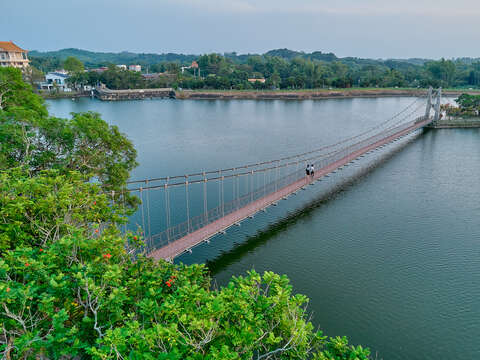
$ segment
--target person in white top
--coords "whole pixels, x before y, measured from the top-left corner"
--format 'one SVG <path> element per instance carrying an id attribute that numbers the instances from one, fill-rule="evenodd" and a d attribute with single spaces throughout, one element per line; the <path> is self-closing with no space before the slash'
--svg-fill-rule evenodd
<path id="1" fill-rule="evenodd" d="M 314 174 L 314 166 L 312 163 L 310 166 L 310 174 L 313 178 Z"/>

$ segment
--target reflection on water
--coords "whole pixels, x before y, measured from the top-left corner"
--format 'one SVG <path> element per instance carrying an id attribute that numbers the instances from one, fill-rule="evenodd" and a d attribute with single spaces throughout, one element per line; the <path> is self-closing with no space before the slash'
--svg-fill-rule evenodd
<path id="1" fill-rule="evenodd" d="M 354 343 L 369 346 L 383 359 L 474 359 L 480 357 L 480 216 L 480 129 L 427 130 L 374 154 L 286 200 L 219 236 L 177 259 L 187 263 L 206 261 L 217 282 L 223 286 L 232 275 L 239 275 L 252 268 L 261 272 L 269 270 L 288 275 L 296 291 L 306 294 L 311 300 L 308 308 L 314 312 L 314 322 L 330 335 L 347 335 Z M 412 99 L 388 98 L 384 99 L 350 99 L 315 101 L 175 101 L 162 100 L 104 103 L 90 99 L 49 101 L 51 112 L 66 117 L 70 111 L 96 110 L 130 136 L 138 150 L 140 166 L 135 172 L 134 178 L 169 175 L 259 161 L 299 152 L 352 135 L 379 122 L 409 104 Z"/>

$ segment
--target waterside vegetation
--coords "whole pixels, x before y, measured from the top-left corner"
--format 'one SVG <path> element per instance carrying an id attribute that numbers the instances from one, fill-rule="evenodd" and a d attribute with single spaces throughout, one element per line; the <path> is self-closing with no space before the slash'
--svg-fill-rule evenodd
<path id="1" fill-rule="evenodd" d="M 451 116 L 462 117 L 480 117 L 480 95 L 461 94 L 455 101 L 459 106 L 452 106 L 448 104 L 443 105 L 442 107 L 446 114 Z"/>
<path id="2" fill-rule="evenodd" d="M 87 72 L 77 71 L 71 82 L 94 85 L 101 82 L 111 89 L 124 89 L 162 87 L 169 87 L 185 89 L 233 89 L 237 90 L 276 89 L 294 90 L 299 89 L 340 88 L 393 88 L 397 87 L 420 88 L 436 87 L 453 88 L 480 88 L 480 60 L 468 58 L 448 60 L 409 59 L 401 60 L 395 59 L 383 60 L 365 59 L 349 57 L 340 58 L 333 54 L 320 52 L 306 53 L 283 49 L 273 50 L 261 55 L 252 54 L 240 55 L 233 53 L 196 55 L 166 54 L 162 55 L 123 53 L 118 54 L 98 53 L 75 49 L 66 49 L 49 53 L 31 52 L 32 65 L 45 72 L 64 66 L 64 62 L 74 57 L 84 63 L 87 69 L 105 66 L 109 69 L 102 72 L 91 71 Z M 132 63 L 140 64 L 146 72 L 159 75 L 145 78 L 139 73 L 121 69 L 114 65 Z M 186 68 L 195 60 L 199 67 Z M 72 60 L 67 61 L 72 65 Z"/>

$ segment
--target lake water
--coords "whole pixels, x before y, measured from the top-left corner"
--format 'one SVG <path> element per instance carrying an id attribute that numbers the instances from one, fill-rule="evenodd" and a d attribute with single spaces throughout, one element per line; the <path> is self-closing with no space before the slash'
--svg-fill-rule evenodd
<path id="1" fill-rule="evenodd" d="M 422 131 L 375 153 L 308 189 L 232 229 L 177 259 L 183 263 L 206 262 L 218 284 L 223 286 L 232 275 L 240 275 L 253 268 L 259 272 L 269 270 L 289 276 L 296 292 L 308 295 L 314 323 L 330 336 L 345 335 L 354 343 L 370 347 L 379 359 L 480 359 L 480 129 L 439 129 Z M 131 176 L 136 179 L 180 174 L 263 161 L 305 151 L 356 134 L 381 122 L 413 102 L 413 98 L 380 98 L 307 101 L 195 101 L 153 100 L 122 102 L 103 102 L 89 99 L 48 101 L 51 113 L 66 117 L 71 112 L 96 110 L 110 123 L 117 125 L 136 145 L 140 165 Z M 152 232 L 161 230 L 163 216 L 159 206 L 152 221 Z"/>

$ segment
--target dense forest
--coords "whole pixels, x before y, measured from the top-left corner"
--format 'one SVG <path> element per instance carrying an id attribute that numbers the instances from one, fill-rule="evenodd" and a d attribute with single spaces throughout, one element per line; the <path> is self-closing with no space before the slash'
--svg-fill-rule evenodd
<path id="1" fill-rule="evenodd" d="M 102 73 L 94 72 L 79 73 L 71 80 L 76 83 L 93 85 L 101 82 L 113 89 L 152 87 L 169 87 L 189 89 L 234 89 L 239 90 L 262 89 L 303 89 L 367 87 L 403 87 L 422 88 L 430 86 L 449 88 L 480 88 L 480 59 L 463 58 L 450 60 L 404 59 L 375 60 L 349 57 L 339 58 L 335 54 L 319 52 L 306 53 L 283 49 L 273 50 L 261 55 L 254 54 L 240 55 L 235 53 L 194 55 L 170 54 L 137 54 L 126 52 L 116 54 L 110 53 L 98 53 L 75 49 L 66 49 L 55 52 L 40 53 L 32 51 L 30 55 L 34 67 L 46 72 L 62 67 L 64 60 L 74 57 L 83 62 L 87 69 L 105 66 L 110 69 Z M 138 74 L 115 68 L 119 64 L 141 64 L 144 72 L 162 74 L 147 80 Z M 188 66 L 195 60 L 199 65 L 199 69 L 182 69 L 182 66 Z M 248 79 L 263 79 L 257 82 L 248 81 Z"/>

